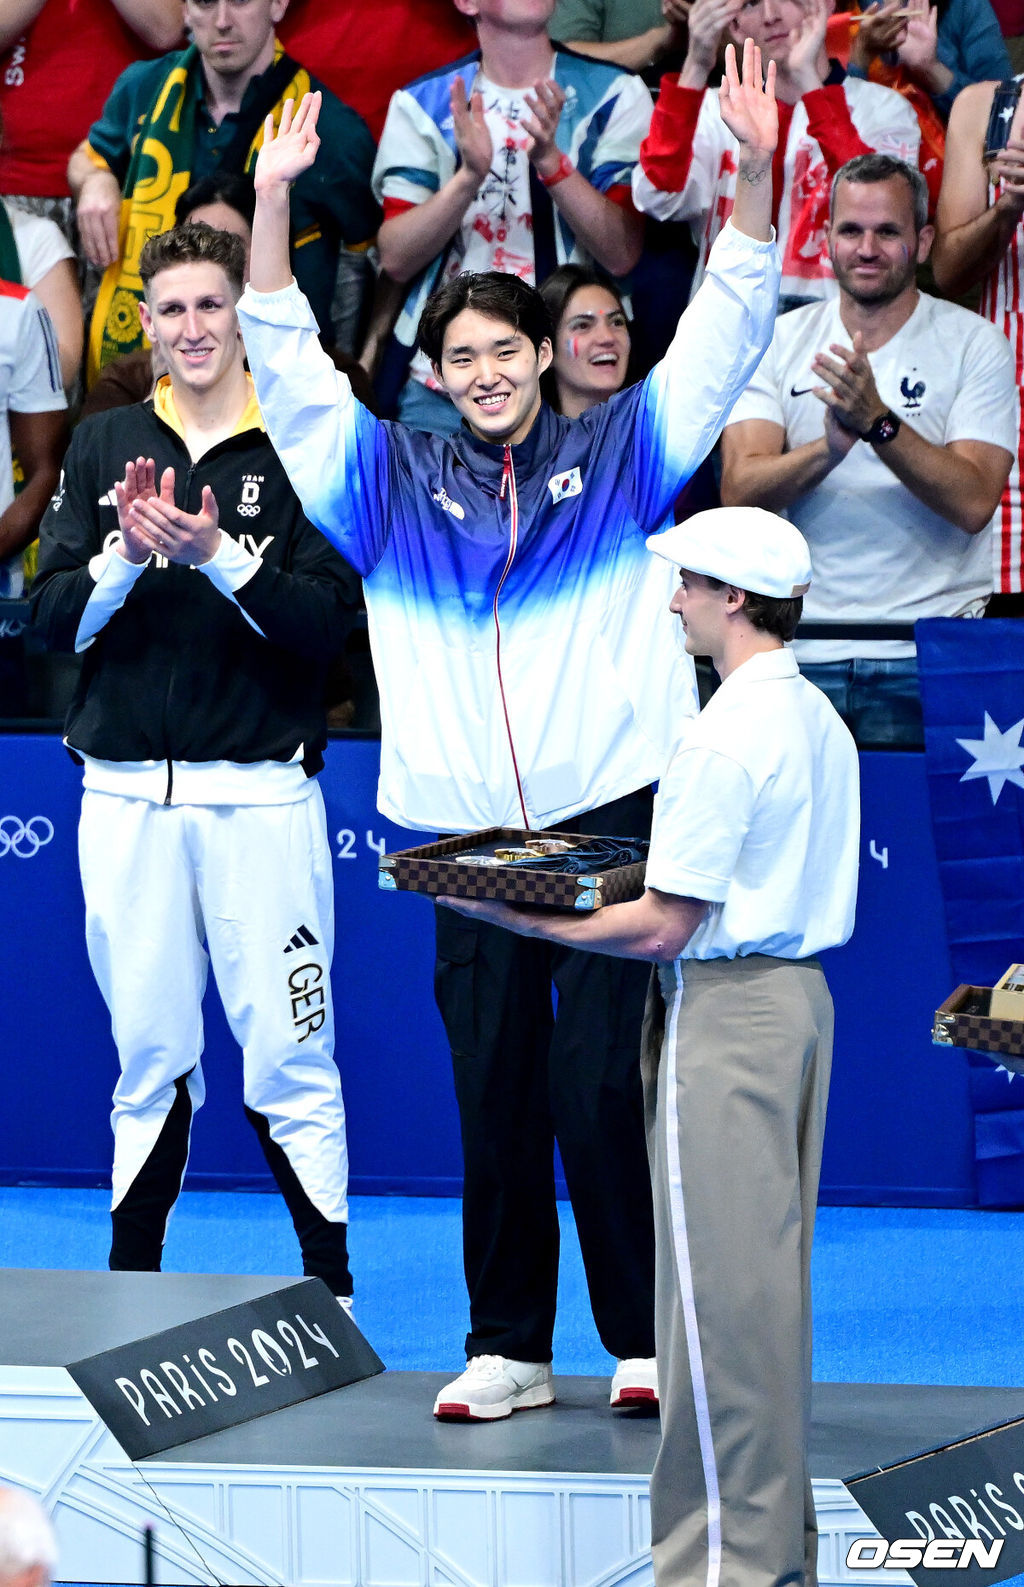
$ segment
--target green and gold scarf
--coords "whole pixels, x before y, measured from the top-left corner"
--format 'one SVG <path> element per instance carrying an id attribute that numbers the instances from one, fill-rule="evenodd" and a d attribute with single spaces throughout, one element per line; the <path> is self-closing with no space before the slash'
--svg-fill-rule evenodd
<path id="1" fill-rule="evenodd" d="M 119 261 L 107 269 L 101 282 L 90 329 L 86 382 L 91 386 L 102 367 L 115 358 L 147 344 L 139 323 L 138 304 L 144 294 L 138 268 L 144 242 L 174 225 L 176 202 L 191 183 L 196 104 L 203 87 L 198 50 L 191 45 L 164 79 L 148 113 L 140 120 L 123 186 L 119 226 Z M 277 128 L 286 98 L 298 102 L 311 86 L 309 74 L 286 55 L 281 45 L 275 42 L 275 59 L 259 101 L 246 109 L 245 126 L 257 125 L 251 138 L 235 139 L 222 162 L 222 168 L 251 171 L 263 140 L 264 116 L 272 113 Z"/>

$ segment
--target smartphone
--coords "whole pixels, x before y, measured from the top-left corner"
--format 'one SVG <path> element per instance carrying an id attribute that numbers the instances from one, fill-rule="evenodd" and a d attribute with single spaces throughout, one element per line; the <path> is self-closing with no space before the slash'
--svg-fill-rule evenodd
<path id="1" fill-rule="evenodd" d="M 984 143 L 983 160 L 990 161 L 1006 147 L 1021 94 L 1022 83 L 1014 78 L 999 83 L 994 92 Z"/>

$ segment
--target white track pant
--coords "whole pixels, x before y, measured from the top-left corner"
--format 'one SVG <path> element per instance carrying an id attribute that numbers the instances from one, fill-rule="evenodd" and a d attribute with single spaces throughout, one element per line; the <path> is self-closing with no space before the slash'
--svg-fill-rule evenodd
<path id="1" fill-rule="evenodd" d="M 340 1078 L 333 1058 L 334 1024 L 329 973 L 333 947 L 333 879 L 320 786 L 311 782 L 308 795 L 294 803 L 265 806 L 165 806 L 105 793 L 84 793 L 79 839 L 89 959 L 110 1013 L 122 1071 L 114 1096 L 113 1205 L 116 1209 L 152 1152 L 184 1076 L 194 1109 L 204 1101 L 202 1002 L 210 962 L 230 1027 L 243 1052 L 244 1103 L 264 1119 L 315 1211 L 333 1224 L 347 1222 L 347 1152 Z"/>

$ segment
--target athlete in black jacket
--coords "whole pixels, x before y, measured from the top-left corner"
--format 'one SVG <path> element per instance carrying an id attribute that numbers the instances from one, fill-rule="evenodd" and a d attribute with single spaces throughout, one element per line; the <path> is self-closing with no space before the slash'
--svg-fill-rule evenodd
<path id="1" fill-rule="evenodd" d="M 244 265 L 239 239 L 201 227 L 184 227 L 149 242 L 144 255 L 144 328 L 163 353 L 169 371 L 151 402 L 94 417 L 78 429 L 42 530 L 34 613 L 51 646 L 84 652 L 83 671 L 65 726 L 68 746 L 84 766 L 81 857 L 90 962 L 111 1012 L 122 1072 L 115 1094 L 112 1268 L 159 1269 L 166 1224 L 185 1171 L 192 1114 L 203 1100 L 201 1002 L 209 961 L 243 1057 L 246 1110 L 293 1216 L 307 1274 L 323 1277 L 340 1297 L 352 1293 L 346 1253 L 347 1157 L 329 978 L 333 933 L 333 875 L 317 773 L 326 736 L 322 701 L 326 669 L 340 642 L 359 583 L 349 566 L 306 521 L 262 425 L 244 362 L 234 309 Z"/>

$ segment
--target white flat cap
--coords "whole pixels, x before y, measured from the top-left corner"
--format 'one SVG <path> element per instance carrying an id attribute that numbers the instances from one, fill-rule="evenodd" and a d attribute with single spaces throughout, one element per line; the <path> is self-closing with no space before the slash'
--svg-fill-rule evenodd
<path id="1" fill-rule="evenodd" d="M 810 585 L 812 572 L 809 549 L 803 535 L 790 522 L 773 513 L 757 507 L 730 507 L 707 510 L 646 539 L 647 549 L 684 569 L 709 576 L 750 592 L 783 599 L 804 595 Z"/>

